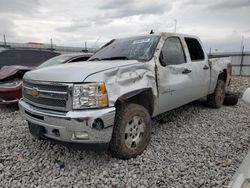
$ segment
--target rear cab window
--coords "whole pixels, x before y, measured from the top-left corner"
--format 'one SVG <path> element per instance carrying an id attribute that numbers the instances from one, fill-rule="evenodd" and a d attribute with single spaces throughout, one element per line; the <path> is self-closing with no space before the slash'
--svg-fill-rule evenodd
<path id="1" fill-rule="evenodd" d="M 192 61 L 201 61 L 205 59 L 204 51 L 203 50 L 200 43 L 197 39 L 193 38 L 184 38 L 185 41 L 187 45 L 189 52 L 191 60 Z"/>

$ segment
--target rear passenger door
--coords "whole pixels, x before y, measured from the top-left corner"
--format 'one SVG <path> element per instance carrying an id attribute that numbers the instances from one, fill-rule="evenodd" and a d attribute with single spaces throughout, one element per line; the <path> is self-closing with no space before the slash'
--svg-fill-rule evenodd
<path id="1" fill-rule="evenodd" d="M 188 52 L 184 50 L 183 45 L 185 43 L 183 39 L 178 37 L 172 36 L 174 37 L 168 37 L 165 41 L 161 50 L 160 54 L 159 61 L 156 62 L 158 72 L 157 76 L 158 82 L 159 102 L 158 100 L 159 105 L 158 114 L 175 108 L 185 104 L 193 100 L 197 96 L 196 91 L 194 88 L 198 87 L 197 83 L 192 80 L 195 72 L 192 71 L 192 65 L 188 61 L 186 54 Z"/>
<path id="2" fill-rule="evenodd" d="M 192 71 L 191 78 L 196 86 L 196 88 L 193 88 L 195 97 L 197 99 L 207 95 L 208 93 L 210 81 L 210 66 L 209 66 L 207 57 L 204 52 L 201 45 L 200 41 L 198 39 L 190 37 L 184 37 L 185 42 L 187 46 L 188 53 L 186 54 L 189 54 L 188 61 L 189 66 Z"/>

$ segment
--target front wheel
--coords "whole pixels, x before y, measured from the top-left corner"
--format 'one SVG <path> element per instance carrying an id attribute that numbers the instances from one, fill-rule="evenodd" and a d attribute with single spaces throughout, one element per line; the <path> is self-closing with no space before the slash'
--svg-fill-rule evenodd
<path id="1" fill-rule="evenodd" d="M 110 150 L 112 155 L 119 158 L 123 159 L 127 159 L 135 157 L 143 152 L 146 148 L 149 142 L 151 133 L 151 118 L 147 110 L 143 106 L 136 104 L 132 103 L 128 103 L 118 107 L 116 117 L 112 138 L 110 144 Z"/>
<path id="2" fill-rule="evenodd" d="M 211 94 L 207 96 L 207 101 L 208 105 L 214 108 L 220 108 L 223 104 L 225 96 L 225 92 L 226 88 L 225 83 L 223 80 L 218 80 L 217 83 L 214 93 Z"/>

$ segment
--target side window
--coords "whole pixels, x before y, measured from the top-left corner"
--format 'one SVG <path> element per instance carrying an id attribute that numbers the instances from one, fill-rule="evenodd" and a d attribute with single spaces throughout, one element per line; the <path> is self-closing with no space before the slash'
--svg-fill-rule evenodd
<path id="1" fill-rule="evenodd" d="M 162 66 L 171 65 L 175 65 L 182 64 L 186 62 L 184 53 L 182 45 L 180 39 L 177 37 L 171 37 L 167 39 L 164 44 L 160 55 L 160 64 L 161 62 Z"/>
<path id="2" fill-rule="evenodd" d="M 71 61 L 70 60 L 70 64 L 72 62 L 74 62 L 86 61 L 90 58 L 88 56 L 84 57 L 80 57 L 75 59 Z"/>
<path id="3" fill-rule="evenodd" d="M 204 59 L 204 53 L 202 48 L 198 40 L 193 38 L 185 38 L 185 41 L 188 47 L 189 53 L 190 53 L 191 61 L 205 60 Z"/>

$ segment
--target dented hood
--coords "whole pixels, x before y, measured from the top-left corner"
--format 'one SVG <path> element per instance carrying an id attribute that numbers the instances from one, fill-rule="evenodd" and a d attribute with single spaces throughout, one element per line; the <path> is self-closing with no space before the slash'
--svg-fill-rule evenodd
<path id="1" fill-rule="evenodd" d="M 64 64 L 55 66 L 47 67 L 30 71 L 25 74 L 24 79 L 40 81 L 43 81 L 73 83 L 81 82 L 90 75 L 104 71 L 114 68 L 125 66 L 129 66 L 141 63 L 135 60 L 112 60 L 110 61 L 89 61 L 76 63 L 68 64 Z"/>
<path id="2" fill-rule="evenodd" d="M 0 70 L 0 80 L 2 80 L 15 75 L 16 74 L 20 71 L 28 71 L 33 69 L 35 67 L 25 66 L 11 65 L 13 66 L 3 66 Z"/>

